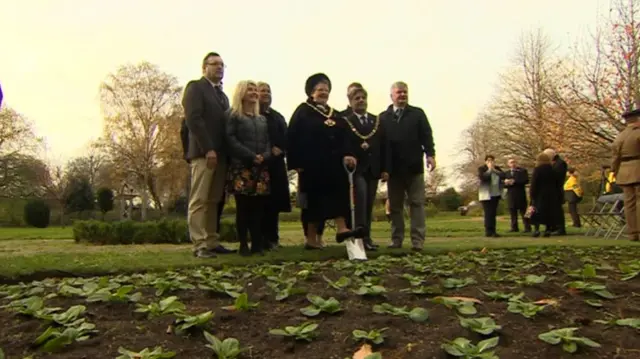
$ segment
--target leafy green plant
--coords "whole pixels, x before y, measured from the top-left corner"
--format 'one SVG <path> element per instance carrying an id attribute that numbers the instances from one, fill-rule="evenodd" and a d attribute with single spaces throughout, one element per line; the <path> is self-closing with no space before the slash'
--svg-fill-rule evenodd
<path id="1" fill-rule="evenodd" d="M 304 315 L 309 317 L 313 317 L 318 315 L 322 312 L 333 314 L 343 311 L 339 301 L 333 297 L 326 300 L 318 296 L 309 294 L 306 299 L 312 304 L 299 310 Z"/>
<path id="2" fill-rule="evenodd" d="M 218 294 L 225 294 L 233 298 L 237 298 L 242 293 L 244 289 L 242 286 L 233 284 L 228 282 L 224 282 L 215 280 L 211 280 L 209 281 L 198 285 L 198 288 L 207 291 Z"/>
<path id="3" fill-rule="evenodd" d="M 523 286 L 531 286 L 539 284 L 541 284 L 546 280 L 546 276 L 544 275 L 539 275 L 541 276 L 535 275 L 526 275 L 524 279 L 516 279 L 515 282 L 520 285 Z"/>
<path id="4" fill-rule="evenodd" d="M 572 290 L 592 293 L 603 298 L 608 299 L 614 299 L 616 296 L 609 292 L 605 285 L 590 282 L 578 281 L 573 281 L 565 284 L 565 286 Z"/>
<path id="5" fill-rule="evenodd" d="M 497 291 L 492 291 L 488 292 L 481 289 L 478 290 L 486 296 L 495 301 L 507 301 L 513 298 L 515 299 L 519 299 L 523 297 L 524 297 L 524 292 L 520 292 L 519 294 L 509 293 Z"/>
<path id="6" fill-rule="evenodd" d="M 473 344 L 469 339 L 460 337 L 442 344 L 442 348 L 450 355 L 456 357 L 460 357 L 466 359 L 499 359 L 494 350 L 490 350 L 497 346 L 499 342 L 499 337 L 494 337 L 481 341 L 477 344 Z"/>
<path id="7" fill-rule="evenodd" d="M 596 323 L 608 325 L 613 326 L 623 326 L 630 327 L 636 329 L 640 329 L 640 318 L 625 318 L 621 319 L 613 318 L 609 320 L 595 320 L 594 322 Z"/>
<path id="8" fill-rule="evenodd" d="M 330 280 L 330 279 L 323 275 L 323 279 L 329 284 L 329 286 L 337 290 L 341 290 L 346 288 L 351 284 L 351 280 L 347 277 L 343 276 L 341 277 L 336 281 L 335 282 Z"/>
<path id="9" fill-rule="evenodd" d="M 214 316 L 213 311 L 209 311 L 203 313 L 191 316 L 192 315 L 182 315 L 174 321 L 174 330 L 175 334 L 179 335 L 183 335 L 191 331 L 195 328 L 199 328 L 200 329 L 206 326 L 211 320 Z"/>
<path id="10" fill-rule="evenodd" d="M 458 313 L 465 315 L 472 315 L 477 313 L 474 302 L 472 298 L 450 297 L 444 297 L 440 296 L 432 299 L 433 303 L 441 304 L 450 309 L 455 308 Z"/>
<path id="11" fill-rule="evenodd" d="M 512 313 L 519 314 L 529 319 L 532 318 L 548 306 L 545 304 L 537 304 L 533 302 L 528 302 L 522 301 L 518 299 L 513 298 L 509 300 L 507 310 Z"/>
<path id="12" fill-rule="evenodd" d="M 539 339 L 552 345 L 562 344 L 562 349 L 569 353 L 575 353 L 578 349 L 579 346 L 598 348 L 602 346 L 600 344 L 586 337 L 576 337 L 574 334 L 579 328 L 560 328 L 538 335 Z"/>
<path id="13" fill-rule="evenodd" d="M 94 324 L 83 322 L 77 327 L 67 327 L 63 330 L 53 327 L 49 327 L 34 341 L 34 345 L 41 348 L 44 352 L 56 352 L 73 343 L 84 341 L 88 339 L 97 332 Z"/>
<path id="14" fill-rule="evenodd" d="M 469 318 L 459 317 L 460 325 L 464 328 L 466 328 L 483 335 L 488 335 L 494 332 L 502 329 L 502 327 L 496 323 L 493 319 L 489 317 L 473 318 Z"/>
<path id="15" fill-rule="evenodd" d="M 424 322 L 428 320 L 429 314 L 427 310 L 423 308 L 417 307 L 409 311 L 407 306 L 399 307 L 395 307 L 388 303 L 383 303 L 378 305 L 374 305 L 373 310 L 375 313 L 382 314 L 389 314 L 395 316 L 404 316 L 416 322 Z"/>
<path id="16" fill-rule="evenodd" d="M 442 285 L 444 288 L 451 289 L 459 289 L 468 286 L 468 285 L 477 283 L 475 279 L 471 277 L 469 277 L 462 279 L 452 278 L 448 278 L 443 281 Z"/>
<path id="17" fill-rule="evenodd" d="M 358 289 L 353 292 L 356 294 L 362 296 L 378 296 L 383 295 L 387 293 L 387 291 L 385 287 L 381 285 L 375 284 L 369 281 L 361 283 Z"/>
<path id="18" fill-rule="evenodd" d="M 161 296 L 168 292 L 172 292 L 180 290 L 190 290 L 195 288 L 195 286 L 187 282 L 187 278 L 183 276 L 172 278 L 159 278 L 151 283 L 156 289 L 156 296 Z"/>
<path id="19" fill-rule="evenodd" d="M 161 300 L 158 302 L 153 302 L 147 305 L 141 304 L 136 304 L 137 308 L 134 312 L 141 313 L 146 313 L 149 318 L 157 317 L 170 314 L 182 314 L 186 308 L 184 304 L 180 302 L 176 296 L 171 296 Z"/>
<path id="20" fill-rule="evenodd" d="M 236 359 L 240 354 L 249 348 L 241 348 L 239 342 L 236 338 L 226 338 L 222 341 L 215 336 L 205 331 L 204 335 L 208 343 L 206 347 L 211 349 L 216 355 L 218 359 Z"/>
<path id="21" fill-rule="evenodd" d="M 368 332 L 363 330 L 353 330 L 352 334 L 353 338 L 357 341 L 364 340 L 373 344 L 378 345 L 382 344 L 385 339 L 384 332 L 389 328 L 384 328 L 376 330 L 375 329 Z"/>
<path id="22" fill-rule="evenodd" d="M 224 310 L 233 311 L 250 311 L 256 309 L 259 305 L 259 303 L 253 303 L 249 301 L 247 293 L 241 293 L 235 300 L 232 306 L 223 307 Z"/>
<path id="23" fill-rule="evenodd" d="M 157 345 L 152 352 L 149 348 L 144 348 L 142 351 L 138 352 L 131 351 L 121 347 L 118 349 L 118 353 L 123 355 L 118 356 L 116 359 L 168 359 L 176 357 L 176 353 L 171 351 L 167 352 L 164 352 L 163 348 Z"/>
<path id="24" fill-rule="evenodd" d="M 128 285 L 119 287 L 114 293 L 108 288 L 99 289 L 87 297 L 87 302 L 113 302 L 117 303 L 138 302 L 142 297 L 142 293 L 138 292 L 132 294 L 128 294 L 136 288 L 132 285 Z"/>
<path id="25" fill-rule="evenodd" d="M 298 326 L 287 326 L 283 329 L 270 329 L 269 334 L 273 335 L 282 336 L 295 339 L 296 340 L 311 342 L 317 335 L 316 330 L 318 328 L 318 324 L 311 322 L 306 322 Z"/>

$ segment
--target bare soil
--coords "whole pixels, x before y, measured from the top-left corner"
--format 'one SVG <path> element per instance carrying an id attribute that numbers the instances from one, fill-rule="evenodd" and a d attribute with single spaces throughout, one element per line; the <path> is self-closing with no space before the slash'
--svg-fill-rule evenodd
<path id="1" fill-rule="evenodd" d="M 400 277 L 403 273 L 420 274 L 397 264 L 380 276 L 388 292 L 384 297 L 364 298 L 353 293 L 351 289 L 337 290 L 328 286 L 323 276 L 336 280 L 342 276 L 352 276 L 353 270 L 338 271 L 329 264 L 325 268 L 317 269 L 307 280 L 299 280 L 296 286 L 323 298 L 336 297 L 345 309 L 338 315 L 322 315 L 311 319 L 319 323 L 318 336 L 313 342 L 294 342 L 269 334 L 270 329 L 299 324 L 310 319 L 300 315 L 300 309 L 310 304 L 303 294 L 294 295 L 283 301 L 276 301 L 263 276 L 244 280 L 245 287 L 251 301 L 261 303 L 254 312 L 229 312 L 220 309 L 233 303 L 233 298 L 211 296 L 199 289 L 179 291 L 163 295 L 177 295 L 191 314 L 214 310 L 215 316 L 208 330 L 217 337 L 236 337 L 243 346 L 252 347 L 240 357 L 250 359 L 296 358 L 315 359 L 350 358 L 360 345 L 351 338 L 353 329 L 366 330 L 388 328 L 385 342 L 376 349 L 386 358 L 416 359 L 449 358 L 441 348 L 443 342 L 464 336 L 475 342 L 484 338 L 460 326 L 455 310 L 431 302 L 429 296 L 411 295 L 400 290 L 410 286 L 407 280 Z M 610 277 L 600 281 L 618 298 L 604 301 L 603 308 L 594 308 L 584 302 L 584 298 L 597 298 L 584 293 L 569 292 L 562 284 L 574 280 L 560 270 L 541 265 L 520 274 L 543 274 L 547 276 L 545 283 L 522 288 L 515 284 L 487 280 L 494 270 L 479 266 L 464 274 L 454 274 L 455 278 L 473 277 L 478 283 L 459 289 L 445 290 L 442 295 L 473 297 L 481 300 L 476 317 L 491 316 L 502 328 L 496 354 L 502 359 L 605 358 L 609 359 L 640 358 L 640 339 L 638 331 L 628 327 L 612 327 L 594 323 L 595 319 L 605 319 L 605 312 L 620 317 L 640 317 L 640 276 L 628 281 L 621 281 L 614 271 L 604 273 Z M 24 318 L 11 312 L 0 310 L 0 344 L 9 359 L 20 359 L 32 354 L 34 358 L 86 359 L 116 358 L 118 347 L 136 350 L 158 346 L 177 352 L 176 358 L 214 358 L 201 333 L 188 338 L 166 333 L 173 320 L 172 315 L 149 320 L 144 315 L 134 313 L 135 304 L 88 303 L 82 298 L 55 297 L 46 302 L 48 307 L 58 306 L 66 308 L 80 303 L 88 307 L 88 321 L 96 324 L 99 334 L 86 342 L 72 344 L 61 353 L 45 354 L 31 347 L 33 340 L 46 329 L 41 320 Z M 479 292 L 480 287 L 484 291 L 523 292 L 532 300 L 553 298 L 560 302 L 557 307 L 549 307 L 532 319 L 508 312 L 506 302 L 494 302 Z M 602 348 L 587 348 L 574 355 L 563 352 L 561 346 L 552 346 L 539 340 L 536 336 L 553 328 L 579 326 L 578 333 L 601 344 Z M 398 306 L 427 308 L 430 314 L 427 323 L 416 323 L 406 318 L 372 313 L 372 306 L 384 302 Z M 638 249 L 628 249 L 606 259 L 615 267 L 616 260 L 637 255 Z M 562 265 L 568 268 L 579 268 L 583 265 L 576 256 L 570 256 Z M 152 288 L 143 289 L 143 303 L 158 300 Z M 425 274 L 426 285 L 439 284 L 443 277 Z"/>

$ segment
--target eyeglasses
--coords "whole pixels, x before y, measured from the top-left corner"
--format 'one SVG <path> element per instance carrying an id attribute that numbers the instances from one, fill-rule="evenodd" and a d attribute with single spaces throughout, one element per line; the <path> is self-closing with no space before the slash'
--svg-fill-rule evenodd
<path id="1" fill-rule="evenodd" d="M 208 66 L 220 67 L 225 68 L 227 67 L 224 63 L 218 62 L 207 63 L 209 62 L 205 63 Z"/>

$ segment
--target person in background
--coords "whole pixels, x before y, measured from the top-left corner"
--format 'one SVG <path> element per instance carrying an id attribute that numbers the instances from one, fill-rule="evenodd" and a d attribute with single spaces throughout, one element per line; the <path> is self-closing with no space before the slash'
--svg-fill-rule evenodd
<path id="1" fill-rule="evenodd" d="M 331 82 L 325 74 L 318 73 L 309 77 L 305 84 L 307 100 L 299 105 L 294 112 L 289 123 L 287 138 L 289 146 L 287 153 L 288 165 L 298 173 L 300 185 L 306 196 L 305 220 L 308 221 L 306 249 L 322 249 L 316 233 L 318 224 L 330 219 L 335 219 L 337 230 L 336 241 L 340 243 L 350 238 L 363 238 L 363 229 L 349 230 L 346 218 L 350 216 L 350 207 L 349 184 L 345 166 L 352 167 L 358 165 L 349 141 L 350 130 L 344 118 L 337 115 L 336 111 L 327 104 L 331 90 Z"/>
<path id="2" fill-rule="evenodd" d="M 405 194 L 407 195 L 410 208 L 410 218 L 412 250 L 421 251 L 424 245 L 426 228 L 426 223 L 424 206 L 425 202 L 425 189 L 424 166 L 425 156 L 428 170 L 432 171 L 436 168 L 435 153 L 435 147 L 432 130 L 425 112 L 421 108 L 409 105 L 408 84 L 398 81 L 391 86 L 391 96 L 392 104 L 383 112 L 379 116 L 385 134 L 388 140 L 391 161 L 389 165 L 388 196 L 390 202 L 392 223 L 391 230 L 391 244 L 388 248 L 401 248 L 404 240 L 405 230 L 404 212 Z"/>
<path id="3" fill-rule="evenodd" d="M 550 156 L 543 152 L 538 155 L 536 159 L 536 165 L 532 175 L 530 189 L 530 202 L 533 212 L 531 219 L 534 226 L 533 237 L 540 237 L 540 226 L 544 224 L 545 228 L 544 237 L 549 237 L 555 222 L 556 209 L 560 201 L 557 195 L 557 183 L 559 178 L 553 169 Z"/>
<path id="4" fill-rule="evenodd" d="M 581 222 L 580 217 L 578 211 L 578 204 L 582 201 L 583 195 L 583 191 L 580 184 L 577 171 L 573 168 L 569 168 L 568 173 L 569 175 L 566 182 L 564 183 L 565 199 L 568 204 L 569 210 L 572 220 L 573 227 L 577 228 L 581 228 Z"/>
<path id="5" fill-rule="evenodd" d="M 507 201 L 510 214 L 511 224 L 510 232 L 518 232 L 518 215 L 523 216 L 524 232 L 526 233 L 531 231 L 529 220 L 524 215 L 527 208 L 527 203 L 526 186 L 529 182 L 529 176 L 526 169 L 518 166 L 516 161 L 513 157 L 508 160 L 508 167 L 509 167 L 505 173 L 505 186 L 507 189 Z"/>
<path id="6" fill-rule="evenodd" d="M 618 185 L 622 188 L 624 196 L 624 210 L 628 233 L 630 240 L 634 241 L 638 241 L 640 236 L 640 211 L 638 211 L 638 205 L 640 205 L 640 109 L 636 109 L 625 113 L 622 116 L 626 123 L 626 128 L 618 134 L 612 145 L 612 170 L 614 174 Z"/>
<path id="7" fill-rule="evenodd" d="M 219 54 L 212 52 L 205 56 L 202 65 L 203 76 L 198 80 L 190 81 L 185 88 L 182 101 L 185 117 L 185 122 L 188 132 L 188 148 L 186 158 L 191 166 L 188 217 L 188 224 L 189 234 L 194 244 L 194 256 L 201 258 L 209 258 L 214 257 L 218 254 L 227 254 L 236 252 L 220 245 L 218 232 L 220 217 L 219 207 L 224 195 L 224 187 L 227 174 L 227 148 L 225 144 L 225 112 L 229 107 L 229 102 L 221 87 L 225 65 Z"/>
<path id="8" fill-rule="evenodd" d="M 500 167 L 495 164 L 495 157 L 488 154 L 485 158 L 485 164 L 478 168 L 478 176 L 480 183 L 478 192 L 479 200 L 483 205 L 485 234 L 488 237 L 500 237 L 496 229 L 496 221 L 498 204 L 502 196 L 505 174 Z"/>
<path id="9" fill-rule="evenodd" d="M 245 80 L 238 83 L 234 92 L 231 109 L 227 114 L 226 128 L 227 140 L 231 157 L 227 187 L 227 191 L 234 196 L 236 204 L 236 226 L 241 255 L 262 254 L 267 245 L 262 230 L 262 219 L 265 212 L 266 202 L 270 192 L 270 177 L 267 165 L 272 157 L 272 147 L 270 141 L 267 120 L 260 114 L 259 99 L 257 84 L 252 81 Z M 248 247 L 248 234 L 251 239 L 251 248 Z"/>
<path id="10" fill-rule="evenodd" d="M 565 202 L 564 189 L 564 185 L 566 178 L 568 166 L 566 162 L 557 154 L 555 150 L 551 148 L 548 148 L 543 151 L 552 159 L 552 166 L 558 178 L 556 184 L 557 188 L 556 195 L 559 201 L 553 202 L 557 204 L 554 217 L 556 222 L 553 225 L 553 231 L 558 235 L 566 235 L 565 216 L 563 206 Z"/>
<path id="11" fill-rule="evenodd" d="M 266 118 L 271 146 L 272 159 L 267 163 L 270 181 L 270 192 L 263 217 L 262 226 L 262 232 L 265 238 L 268 250 L 277 248 L 279 245 L 279 214 L 282 212 L 291 212 L 291 205 L 288 173 L 285 161 L 286 147 L 286 137 L 287 125 L 283 116 L 271 107 L 272 99 L 272 95 L 270 85 L 260 81 L 257 85 L 259 93 L 260 109 L 262 116 Z"/>

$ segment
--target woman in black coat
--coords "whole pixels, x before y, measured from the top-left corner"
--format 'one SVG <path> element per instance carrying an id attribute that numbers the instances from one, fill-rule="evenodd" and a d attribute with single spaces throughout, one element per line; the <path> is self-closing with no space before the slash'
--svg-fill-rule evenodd
<path id="1" fill-rule="evenodd" d="M 349 139 L 350 130 L 346 120 L 327 104 L 331 88 L 331 82 L 325 74 L 318 73 L 308 78 L 304 87 L 308 99 L 297 107 L 289 123 L 287 138 L 289 146 L 287 154 L 288 166 L 298 172 L 300 183 L 306 194 L 305 220 L 309 222 L 305 249 L 322 249 L 316 234 L 318 224 L 329 219 L 335 219 L 337 230 L 336 240 L 340 242 L 352 237 L 362 237 L 362 232 L 348 230 L 346 219 L 350 214 L 350 203 L 348 178 L 344 166 L 355 166 L 356 162 Z"/>
<path id="2" fill-rule="evenodd" d="M 270 181 L 271 189 L 262 222 L 262 231 L 269 250 L 278 247 L 279 243 L 279 213 L 284 212 L 291 212 L 291 204 L 288 173 L 285 161 L 285 154 L 287 150 L 286 138 L 287 126 L 285 119 L 280 113 L 271 108 L 272 97 L 270 85 L 263 82 L 258 82 L 258 88 L 260 99 L 260 106 L 261 114 L 266 118 L 267 122 L 271 148 L 272 157 L 268 164 L 268 170 L 270 177 Z"/>
<path id="3" fill-rule="evenodd" d="M 554 211 L 559 201 L 557 194 L 558 177 L 554 171 L 552 166 L 550 157 L 544 153 L 537 155 L 536 166 L 533 172 L 530 187 L 530 203 L 534 210 L 531 220 L 534 227 L 534 231 L 533 236 L 536 237 L 540 236 L 540 225 L 545 225 L 544 237 L 549 237 L 554 224 Z"/>

